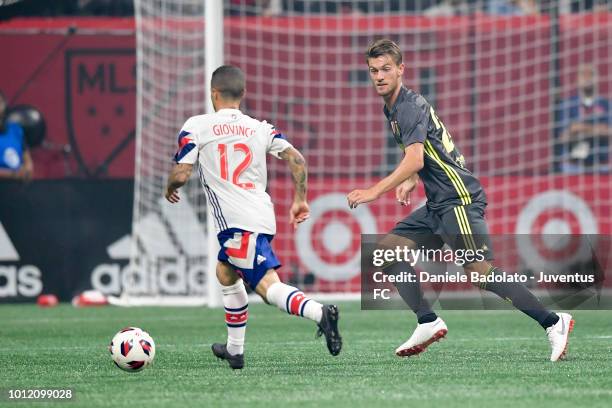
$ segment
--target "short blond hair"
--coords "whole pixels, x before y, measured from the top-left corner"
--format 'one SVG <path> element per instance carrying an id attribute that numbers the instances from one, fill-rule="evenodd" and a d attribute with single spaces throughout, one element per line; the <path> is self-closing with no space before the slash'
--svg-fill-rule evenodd
<path id="1" fill-rule="evenodd" d="M 371 43 L 367 49 L 365 54 L 366 58 L 366 62 L 371 58 L 376 58 L 385 55 L 389 55 L 396 64 L 397 65 L 402 64 L 403 59 L 401 51 L 399 47 L 396 43 L 389 39 L 379 39 Z"/>

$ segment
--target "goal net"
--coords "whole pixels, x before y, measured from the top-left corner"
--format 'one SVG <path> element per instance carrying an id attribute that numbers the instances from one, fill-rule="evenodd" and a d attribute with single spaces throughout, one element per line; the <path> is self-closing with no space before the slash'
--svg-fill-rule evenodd
<path id="1" fill-rule="evenodd" d="M 206 202 L 195 182 L 189 183 L 181 192 L 181 202 L 171 206 L 162 196 L 177 145 L 176 134 L 188 117 L 205 112 L 207 99 L 205 65 L 205 9 L 202 1 L 135 0 L 137 36 L 137 124 L 135 185 L 132 240 L 132 253 L 123 293 L 115 302 L 123 304 L 180 304 L 205 303 L 207 293 L 208 267 Z"/>
<path id="2" fill-rule="evenodd" d="M 352 189 L 368 187 L 393 170 L 401 157 L 385 121 L 380 100 L 370 83 L 363 53 L 371 40 L 386 37 L 398 42 L 404 53 L 404 84 L 424 95 L 433 105 L 472 169 L 482 180 L 489 200 L 487 219 L 492 234 L 610 234 L 612 185 L 610 175 L 610 114 L 607 102 L 611 92 L 612 15 L 606 2 L 588 1 L 533 2 L 535 6 L 518 9 L 509 2 L 404 0 L 384 1 L 272 1 L 233 0 L 224 2 L 223 45 L 206 43 L 204 20 L 206 2 L 181 0 L 137 0 L 139 92 L 134 233 L 136 244 L 132 262 L 153 276 L 147 282 L 158 282 L 165 269 L 179 274 L 175 289 L 152 284 L 148 288 L 137 287 L 140 293 L 188 296 L 203 296 L 205 281 L 215 273 L 208 267 L 206 204 L 196 179 L 185 189 L 183 207 L 164 206 L 161 196 L 175 146 L 174 135 L 188 116 L 205 111 L 206 87 L 203 56 L 205 48 L 221 46 L 225 62 L 240 66 L 247 74 L 247 94 L 242 109 L 249 115 L 274 123 L 305 156 L 308 164 L 311 219 L 294 231 L 287 222 L 293 194 L 292 182 L 284 162 L 269 160 L 269 192 L 276 206 L 278 233 L 272 244 L 283 265 L 280 277 L 309 291 L 328 293 L 358 293 L 360 286 L 360 233 L 385 233 L 412 210 L 397 204 L 392 192 L 376 202 L 349 211 L 345 197 Z M 523 268 L 518 259 L 507 259 L 496 250 L 506 268 Z M 412 208 L 423 204 L 424 194 L 421 186 L 412 197 Z M 579 129 L 580 124 L 598 127 L 597 135 Z M 587 92 L 590 79 L 594 93 Z"/>

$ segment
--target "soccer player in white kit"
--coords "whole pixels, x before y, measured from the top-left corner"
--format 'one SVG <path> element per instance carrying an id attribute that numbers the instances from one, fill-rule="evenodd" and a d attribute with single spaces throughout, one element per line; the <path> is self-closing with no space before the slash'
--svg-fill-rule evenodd
<path id="1" fill-rule="evenodd" d="M 251 118 L 238 110 L 245 91 L 245 78 L 243 72 L 235 66 L 221 66 L 213 73 L 211 81 L 211 96 L 215 113 L 191 117 L 185 123 L 178 136 L 178 150 L 175 156 L 176 164 L 170 174 L 165 196 L 172 204 L 179 201 L 178 189 L 189 180 L 194 165 L 198 163 L 199 176 L 215 221 L 220 247 L 216 274 L 222 288 L 228 334 L 226 344 L 213 343 L 212 350 L 215 356 L 227 360 L 232 369 L 241 369 L 244 365 L 244 342 L 248 312 L 248 297 L 243 281 L 247 282 L 268 304 L 274 304 L 288 313 L 314 320 L 318 326 L 318 335 L 325 335 L 328 351 L 335 356 L 341 351 L 342 341 L 338 329 L 339 312 L 336 305 L 323 305 L 307 297 L 298 289 L 281 282 L 275 270 L 281 266 L 270 245 L 276 231 L 275 212 L 270 196 L 266 193 L 267 177 L 266 153 L 288 162 L 295 189 L 294 200 L 290 210 L 290 221 L 295 228 L 310 216 L 306 197 L 307 175 L 304 157 L 271 124 Z"/>

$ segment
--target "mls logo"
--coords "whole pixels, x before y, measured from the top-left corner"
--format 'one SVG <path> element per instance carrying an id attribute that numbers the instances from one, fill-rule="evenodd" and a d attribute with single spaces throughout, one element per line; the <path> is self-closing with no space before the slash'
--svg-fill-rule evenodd
<path id="1" fill-rule="evenodd" d="M 133 177 L 135 121 L 136 71 L 134 49 L 69 49 L 65 53 L 66 118 L 70 142 L 81 173 L 90 177 Z"/>

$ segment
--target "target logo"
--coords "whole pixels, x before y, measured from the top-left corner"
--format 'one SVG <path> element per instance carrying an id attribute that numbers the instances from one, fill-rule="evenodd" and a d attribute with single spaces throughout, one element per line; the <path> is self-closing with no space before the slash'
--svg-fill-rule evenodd
<path id="1" fill-rule="evenodd" d="M 360 273 L 360 234 L 376 234 L 376 222 L 375 218 L 367 206 L 360 206 L 356 209 L 350 211 L 347 206 L 346 195 L 339 193 L 328 193 L 320 196 L 310 204 L 310 222 L 303 224 L 296 232 L 296 244 L 297 252 L 302 263 L 308 266 L 317 277 L 330 281 L 340 281 L 350 279 Z"/>
<path id="2" fill-rule="evenodd" d="M 596 219 L 586 202 L 578 196 L 568 191 L 552 190 L 534 196 L 522 210 L 519 215 L 516 227 L 516 238 L 518 250 L 523 261 L 531 268 L 537 270 L 560 270 L 573 264 L 590 258 L 598 228 Z"/>

